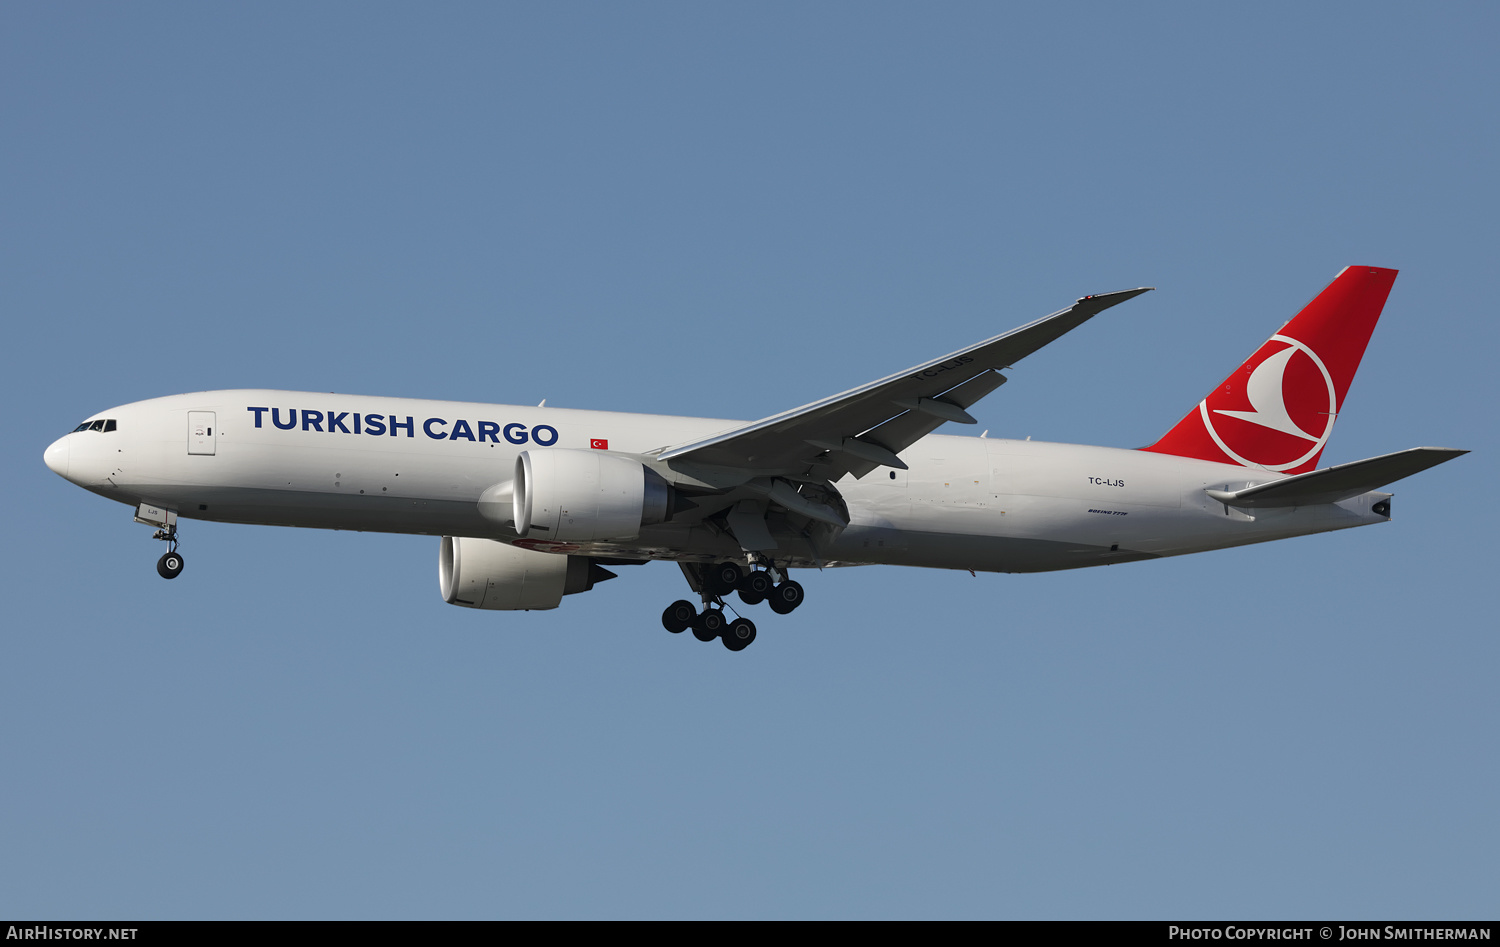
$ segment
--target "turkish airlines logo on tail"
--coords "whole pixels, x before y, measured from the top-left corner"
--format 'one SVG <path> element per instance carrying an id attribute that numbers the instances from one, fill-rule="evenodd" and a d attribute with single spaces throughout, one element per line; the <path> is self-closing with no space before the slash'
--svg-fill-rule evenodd
<path id="1" fill-rule="evenodd" d="M 1199 405 L 1200 415 L 1211 438 L 1226 454 L 1240 464 L 1278 471 L 1295 468 L 1318 456 L 1331 434 L 1338 405 L 1333 379 L 1321 358 L 1307 345 L 1288 336 L 1274 335 L 1243 367 Z"/>

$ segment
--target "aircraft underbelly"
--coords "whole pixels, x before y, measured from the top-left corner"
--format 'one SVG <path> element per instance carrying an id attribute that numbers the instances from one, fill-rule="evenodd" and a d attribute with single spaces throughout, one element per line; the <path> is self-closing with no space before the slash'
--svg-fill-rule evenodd
<path id="1" fill-rule="evenodd" d="M 499 538 L 494 524 L 479 516 L 476 505 L 470 501 L 365 495 L 191 484 L 131 484 L 128 490 L 110 498 L 133 504 L 139 500 L 177 510 L 181 518 L 245 524 L 434 535 L 492 536 Z"/>
<path id="2" fill-rule="evenodd" d="M 884 564 L 1008 573 L 1052 571 L 1153 558 L 1156 554 L 1124 549 L 1111 550 L 1109 546 L 1026 537 L 949 532 L 907 531 L 851 526 L 828 551 L 831 558 L 848 563 Z"/>

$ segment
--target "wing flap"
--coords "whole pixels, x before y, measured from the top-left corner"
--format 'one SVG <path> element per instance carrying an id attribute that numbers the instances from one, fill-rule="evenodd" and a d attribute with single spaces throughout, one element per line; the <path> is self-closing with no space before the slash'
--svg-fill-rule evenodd
<path id="1" fill-rule="evenodd" d="M 1464 450 L 1428 447 L 1419 447 L 1309 472 L 1235 491 L 1209 489 L 1205 491 L 1212 498 L 1228 505 L 1243 508 L 1266 508 L 1299 506 L 1332 503 L 1368 492 L 1468 453 Z"/>
<path id="2" fill-rule="evenodd" d="M 933 414 L 928 406 L 934 401 L 951 404 L 961 412 L 1006 382 L 1006 377 L 995 371 L 987 371 L 945 392 L 937 399 L 920 399 L 927 404 L 891 418 L 862 435 L 861 440 L 877 443 L 895 451 L 901 450 L 935 430 L 947 421 L 957 419 Z M 852 473 L 858 480 L 882 464 L 860 461 L 840 465 L 835 457 L 829 471 L 829 479 L 836 480 L 846 472 Z M 894 448 L 890 445 L 902 445 Z"/>

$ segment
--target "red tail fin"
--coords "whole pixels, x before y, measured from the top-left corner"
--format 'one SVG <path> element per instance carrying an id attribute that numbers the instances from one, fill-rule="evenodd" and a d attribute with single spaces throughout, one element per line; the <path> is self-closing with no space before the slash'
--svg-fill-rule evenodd
<path id="1" fill-rule="evenodd" d="M 1162 438 L 1144 450 L 1297 474 L 1315 469 L 1398 271 L 1353 265 L 1343 270 L 1336 279 Z"/>

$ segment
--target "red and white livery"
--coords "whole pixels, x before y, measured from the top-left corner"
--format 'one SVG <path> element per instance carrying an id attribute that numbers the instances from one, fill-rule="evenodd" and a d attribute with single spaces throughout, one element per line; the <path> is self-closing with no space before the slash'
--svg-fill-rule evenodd
<path id="1" fill-rule="evenodd" d="M 1320 469 L 1319 462 L 1397 273 L 1380 267 L 1349 267 L 1153 445 L 1138 450 L 934 434 L 944 424 L 974 424 L 969 408 L 1005 382 L 1004 369 L 1110 307 L 1149 290 L 1145 288 L 1089 296 L 1025 326 L 840 394 L 754 422 L 267 390 L 212 391 L 157 398 L 101 411 L 46 449 L 46 465 L 75 484 L 128 505 L 170 545 L 157 570 L 172 579 L 183 570 L 175 539 L 182 519 L 440 535 L 439 580 L 445 602 L 486 610 L 546 609 L 615 575 L 610 569 L 657 560 L 678 562 L 696 599 L 673 602 L 661 617 L 665 627 L 740 650 L 756 638 L 755 623 L 730 603 L 790 613 L 803 601 L 793 570 L 871 563 L 997 572 L 1036 572 L 1149 559 L 1389 521 L 1391 496 L 1379 488 L 1465 452 L 1427 446 Z"/>

